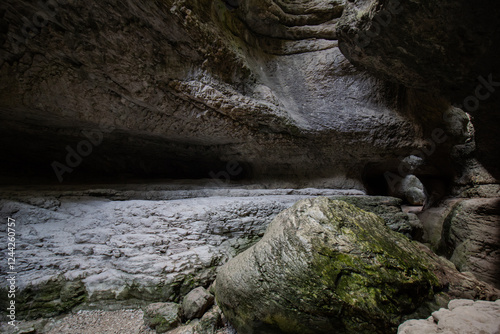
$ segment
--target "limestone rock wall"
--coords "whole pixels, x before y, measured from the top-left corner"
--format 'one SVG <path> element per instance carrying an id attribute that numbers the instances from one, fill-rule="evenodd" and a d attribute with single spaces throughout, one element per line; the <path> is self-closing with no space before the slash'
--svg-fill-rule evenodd
<path id="1" fill-rule="evenodd" d="M 423 115 L 446 111 L 450 105 L 430 96 L 416 98 L 408 110 L 404 102 L 413 92 L 377 79 L 352 66 L 337 47 L 336 27 L 345 7 L 342 1 L 284 3 L 280 1 L 203 1 L 119 2 L 112 0 L 96 3 L 77 0 L 43 1 L 37 4 L 7 0 L 2 3 L 0 78 L 0 137 L 5 147 L 2 166 L 7 181 L 14 176 L 44 175 L 49 181 L 70 181 L 99 177 L 122 176 L 204 177 L 224 169 L 227 161 L 237 161 L 243 170 L 233 178 L 281 178 L 291 180 L 326 179 L 332 187 L 363 188 L 362 180 L 365 166 L 377 164 L 377 175 L 398 168 L 400 157 L 428 145 L 431 131 L 444 123 L 441 118 L 417 119 L 411 113 Z M 450 165 L 444 160 L 439 163 L 430 161 L 427 174 L 438 175 L 449 173 Z M 450 145 L 443 145 L 435 156 L 449 155 Z M 72 152 L 80 153 L 81 161 L 67 157 Z"/>
<path id="2" fill-rule="evenodd" d="M 457 107 L 461 108 L 472 116 L 475 130 L 474 144 L 462 145 L 455 148 L 456 172 L 469 186 L 473 184 L 496 183 L 499 177 L 499 160 L 491 154 L 500 145 L 495 130 L 500 121 L 499 98 L 500 75 L 497 57 L 500 45 L 498 22 L 500 18 L 500 9 L 494 1 L 483 1 L 476 3 L 465 1 L 426 1 L 408 2 L 396 0 L 357 0 L 346 2 L 344 13 L 337 26 L 337 34 L 341 51 L 356 66 L 391 81 L 422 91 L 434 92 Z M 475 181 L 471 175 L 476 175 Z"/>
<path id="3" fill-rule="evenodd" d="M 362 195 L 359 191 L 320 190 L 316 189 L 303 190 L 199 189 L 171 190 L 139 187 L 134 190 L 100 188 L 66 191 L 5 191 L 0 194 L 0 215 L 16 220 L 16 276 L 18 315 L 24 317 L 50 316 L 67 311 L 82 303 L 93 304 L 142 303 L 154 301 L 178 301 L 195 286 L 207 286 L 214 280 L 217 267 L 256 242 L 263 234 L 269 222 L 274 216 L 300 199 L 320 195 Z M 7 262 L 1 262 L 2 279 L 7 278 Z M 6 242 L 0 246 L 0 251 L 6 251 Z"/>

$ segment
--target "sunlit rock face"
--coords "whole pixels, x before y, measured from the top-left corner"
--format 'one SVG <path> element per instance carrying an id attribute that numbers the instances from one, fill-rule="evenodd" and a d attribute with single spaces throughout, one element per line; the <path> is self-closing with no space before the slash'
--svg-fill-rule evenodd
<path id="1" fill-rule="evenodd" d="M 337 47 L 337 25 L 347 6 L 341 1 L 306 1 L 290 3 L 279 1 L 203 1 L 119 2 L 111 0 L 97 4 L 81 1 L 52 1 L 46 6 L 8 0 L 2 4 L 2 50 L 0 68 L 0 100 L 1 136 L 4 147 L 3 176 L 40 174 L 56 183 L 101 176 L 178 177 L 203 178 L 226 171 L 228 162 L 238 162 L 230 179 L 282 179 L 310 183 L 347 188 L 365 188 L 363 177 L 380 180 L 387 170 L 396 171 L 402 158 L 430 144 L 433 129 L 446 127 L 442 115 L 450 108 L 447 100 L 380 80 L 351 65 Z M 427 166 L 419 173 L 432 176 L 453 174 L 448 158 L 452 139 L 426 155 Z"/>

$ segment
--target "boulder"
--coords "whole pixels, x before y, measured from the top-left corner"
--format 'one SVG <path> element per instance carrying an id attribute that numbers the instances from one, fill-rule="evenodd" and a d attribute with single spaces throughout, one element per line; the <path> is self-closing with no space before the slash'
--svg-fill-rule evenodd
<path id="1" fill-rule="evenodd" d="M 496 298 L 498 291 L 468 275 L 460 274 L 446 261 L 432 254 L 428 249 L 387 228 L 382 219 L 345 202 L 320 197 L 300 201 L 277 216 L 269 226 L 262 240 L 224 265 L 218 273 L 216 283 L 216 299 L 224 314 L 240 333 L 382 333 L 395 332 L 402 319 L 417 314 L 428 314 L 448 301 L 450 296 L 473 296 L 472 298 Z M 439 293 L 446 289 L 448 294 Z"/>
<path id="2" fill-rule="evenodd" d="M 403 187 L 405 198 L 409 204 L 414 205 L 423 205 L 425 202 L 427 197 L 425 193 L 425 189 L 422 183 L 418 178 L 413 175 L 406 177 L 403 181 Z"/>
<path id="3" fill-rule="evenodd" d="M 182 305 L 182 309 L 183 317 L 189 320 L 202 317 L 206 310 L 212 306 L 214 302 L 214 296 L 208 292 L 205 288 L 201 287 L 197 287 L 186 295 L 183 300 Z"/>
<path id="4" fill-rule="evenodd" d="M 448 305 L 448 309 L 443 308 L 433 313 L 429 318 L 421 320 L 409 320 L 400 325 L 398 329 L 398 334 L 436 334 L 440 333 L 461 334 L 475 334 L 479 333 L 486 334 L 495 334 L 500 332 L 500 300 L 493 302 L 458 299 L 450 301 Z"/>
<path id="5" fill-rule="evenodd" d="M 217 330 L 223 327 L 222 314 L 220 308 L 217 306 L 213 306 L 210 310 L 205 313 L 197 324 L 194 328 L 197 334 L 211 334 L 216 333 Z"/>
<path id="6" fill-rule="evenodd" d="M 171 329 L 175 328 L 181 323 L 180 314 L 180 305 L 175 303 L 154 303 L 149 305 L 144 311 L 144 321 L 146 325 L 153 329 L 158 333 L 164 333 Z"/>
<path id="7" fill-rule="evenodd" d="M 427 198 L 424 187 L 421 181 L 414 175 L 411 174 L 406 176 L 394 184 L 390 185 L 390 193 L 394 196 L 403 199 L 411 205 L 423 205 Z"/>
<path id="8" fill-rule="evenodd" d="M 398 241 L 408 243 L 402 236 L 393 234 L 386 228 L 382 219 L 345 202 L 319 198 L 297 202 L 292 208 L 281 213 L 270 225 L 263 239 L 253 247 L 233 259 L 221 269 L 217 276 L 216 295 L 218 303 L 227 317 L 241 333 L 265 333 L 274 329 L 289 333 L 327 333 L 337 330 L 347 333 L 362 329 L 375 330 L 379 328 L 387 330 L 396 325 L 390 321 L 398 313 L 414 311 L 424 299 L 431 296 L 433 287 L 438 285 L 438 279 L 425 267 L 426 261 L 397 246 Z"/>

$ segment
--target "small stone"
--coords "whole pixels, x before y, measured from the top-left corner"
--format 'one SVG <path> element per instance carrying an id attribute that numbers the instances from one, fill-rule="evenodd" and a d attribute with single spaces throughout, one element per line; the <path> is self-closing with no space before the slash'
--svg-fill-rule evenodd
<path id="1" fill-rule="evenodd" d="M 186 319 L 190 319 L 199 318 L 204 314 L 207 309 L 213 305 L 214 301 L 214 296 L 207 292 L 206 288 L 198 287 L 193 290 L 184 297 L 182 304 L 183 315 Z"/>
<path id="2" fill-rule="evenodd" d="M 118 258 L 121 256 L 121 253 L 118 249 L 114 249 L 112 252 L 113 257 Z"/>
<path id="3" fill-rule="evenodd" d="M 158 333 L 164 333 L 171 329 L 175 328 L 181 323 L 180 316 L 180 305 L 175 303 L 153 303 L 148 306 L 144 311 L 144 316 L 143 316 L 145 324 L 156 331 Z"/>
<path id="4" fill-rule="evenodd" d="M 210 310 L 206 312 L 195 327 L 195 332 L 198 334 L 211 334 L 216 332 L 216 330 L 223 327 L 222 316 L 222 312 L 218 306 L 214 306 Z"/>
<path id="5" fill-rule="evenodd" d="M 401 190 L 406 200 L 412 205 L 423 205 L 427 197 L 426 196 L 424 187 L 420 180 L 414 175 L 407 175 L 403 180 L 401 184 Z"/>

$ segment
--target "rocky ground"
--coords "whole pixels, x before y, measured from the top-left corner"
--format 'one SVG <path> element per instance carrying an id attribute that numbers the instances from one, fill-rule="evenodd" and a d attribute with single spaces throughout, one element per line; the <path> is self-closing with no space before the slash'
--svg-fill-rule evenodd
<path id="1" fill-rule="evenodd" d="M 91 334 L 100 333 L 117 334 L 121 333 L 140 334 L 152 334 L 156 332 L 144 326 L 143 317 L 143 312 L 139 310 L 95 311 L 78 311 L 77 313 L 46 319 L 41 319 L 33 321 L 22 321 L 17 324 L 18 330 L 7 324 L 3 323 L 1 329 L 3 333 L 31 333 L 62 334 L 70 333 Z"/>
<path id="2" fill-rule="evenodd" d="M 0 323 L 0 332 L 7 334 L 27 333 L 54 334 L 155 334 L 156 331 L 146 326 L 143 320 L 143 311 L 139 310 L 125 309 L 126 310 L 107 311 L 97 310 L 79 311 L 75 313 L 48 319 L 41 319 L 33 321 L 22 321 L 18 323 L 17 329 L 5 323 Z M 226 326 L 217 331 L 216 334 L 231 334 L 235 333 L 230 327 Z"/>
<path id="3" fill-rule="evenodd" d="M 398 334 L 437 334 L 441 333 L 474 334 L 480 333 L 489 334 L 493 334 L 500 333 L 500 300 L 494 302 L 466 300 L 466 299 L 451 300 L 447 309 L 443 308 L 433 313 L 428 319 L 416 320 L 410 320 L 399 326 Z"/>
<path id="4" fill-rule="evenodd" d="M 0 210 L 2 217 L 15 220 L 16 256 L 16 287 L 23 291 L 17 297 L 18 311 L 33 318 L 67 312 L 85 300 L 94 309 L 100 308 L 99 302 L 105 300 L 119 301 L 122 308 L 142 306 L 148 301 L 176 301 L 196 286 L 207 286 L 214 280 L 216 267 L 252 244 L 262 235 L 271 219 L 281 211 L 300 199 L 313 196 L 363 195 L 359 190 L 301 189 L 202 188 L 195 186 L 157 186 L 98 186 L 68 190 L 4 190 L 0 192 Z M 6 279 L 7 263 L 1 262 L 2 278 Z M 0 250 L 6 250 L 7 242 L 2 242 Z M 58 301 L 54 306 L 50 303 L 54 300 Z"/>
<path id="5" fill-rule="evenodd" d="M 216 187 L 194 182 L 182 182 L 174 184 L 73 186 L 47 190 L 42 187 L 4 187 L 0 192 L 0 215 L 16 220 L 16 285 L 23 290 L 18 296 L 18 311 L 31 319 L 45 317 L 49 319 L 26 323 L 28 334 L 31 324 L 37 324 L 40 333 L 83 333 L 100 331 L 104 333 L 153 333 L 143 322 L 141 309 L 153 302 L 178 302 L 196 286 L 208 287 L 215 277 L 217 268 L 258 241 L 275 216 L 301 199 L 322 196 L 341 199 L 380 216 L 391 229 L 409 235 L 417 230 L 416 238 L 423 238 L 434 251 L 446 245 L 453 262 L 461 244 L 469 245 L 480 236 L 492 235 L 487 244 L 495 245 L 494 232 L 498 225 L 498 212 L 482 208 L 497 208 L 497 191 L 478 208 L 465 206 L 469 202 L 475 205 L 475 199 L 454 200 L 454 207 L 428 215 L 421 213 L 422 207 L 404 207 L 401 200 L 389 197 L 366 196 L 359 190 L 318 189 L 314 188 L 300 189 L 287 188 L 271 189 L 240 184 L 232 187 Z M 185 325 L 176 329 L 175 334 L 192 333 L 194 326 Z M 480 274 L 489 267 L 477 270 L 466 262 L 459 262 L 465 269 Z M 488 233 L 463 228 L 476 225 L 489 226 Z M 494 257 L 494 253 L 484 255 L 479 249 L 470 259 L 488 256 Z M 489 224 L 464 224 L 471 219 Z M 6 263 L 1 262 L 2 274 L 7 272 Z M 9 327 L 3 323 L 2 332 L 8 333 Z M 0 245 L 0 250 L 5 250 L 6 241 Z M 450 231 L 443 234 L 443 228 Z"/>

